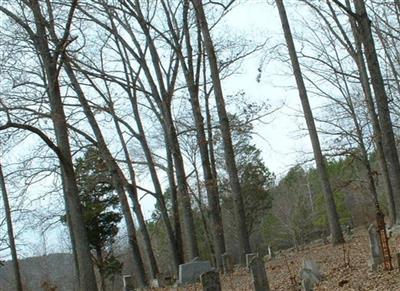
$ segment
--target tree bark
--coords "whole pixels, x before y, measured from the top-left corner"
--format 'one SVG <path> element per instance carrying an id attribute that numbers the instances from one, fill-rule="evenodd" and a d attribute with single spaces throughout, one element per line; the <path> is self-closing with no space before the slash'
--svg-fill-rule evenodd
<path id="1" fill-rule="evenodd" d="M 42 14 L 40 5 L 37 0 L 31 0 L 30 7 L 34 17 L 36 32 L 32 40 L 41 59 L 47 83 L 47 91 L 56 140 L 62 158 L 61 163 L 61 171 L 67 215 L 70 218 L 69 223 L 71 232 L 72 245 L 75 246 L 78 269 L 79 283 L 80 290 L 85 291 L 97 291 L 97 286 L 89 246 L 86 229 L 84 223 L 79 197 L 79 191 L 76 182 L 76 178 L 73 165 L 69 140 L 66 119 L 61 96 L 58 78 L 58 69 L 57 58 L 51 53 L 46 26 L 46 21 Z"/>
<path id="2" fill-rule="evenodd" d="M 10 248 L 12 259 L 13 268 L 15 280 L 15 285 L 16 291 L 23 291 L 21 275 L 18 260 L 17 250 L 16 247 L 13 227 L 12 220 L 11 209 L 9 204 L 8 195 L 1 163 L 0 164 L 0 187 L 2 194 L 3 201 L 7 226 L 8 236 Z"/>
<path id="3" fill-rule="evenodd" d="M 356 17 L 359 29 L 360 37 L 364 47 L 364 52 L 368 68 L 371 78 L 371 83 L 374 91 L 380 125 L 382 133 L 383 147 L 393 191 L 393 197 L 396 215 L 394 223 L 400 224 L 400 164 L 394 136 L 388 101 L 383 79 L 381 72 L 377 54 L 372 33 L 370 20 L 367 14 L 364 1 L 362 0 L 355 0 L 354 2 L 356 10 Z"/>
<path id="4" fill-rule="evenodd" d="M 174 171 L 173 159 L 171 151 L 169 147 L 166 147 L 167 169 L 167 173 L 169 186 L 171 193 L 171 202 L 172 218 L 174 226 L 176 242 L 176 247 L 178 254 L 179 264 L 182 264 L 184 261 L 184 256 L 182 236 L 182 231 L 180 222 L 180 218 L 178 202 L 177 188 L 175 180 Z M 167 141 L 164 143 L 167 144 Z"/>
<path id="5" fill-rule="evenodd" d="M 137 91 L 134 89 L 126 89 L 132 109 L 136 125 L 139 133 L 135 135 L 141 146 L 145 156 L 157 199 L 160 207 L 161 216 L 166 229 L 174 266 L 174 272 L 178 274 L 178 266 L 183 263 L 183 254 L 181 232 L 179 218 L 179 214 L 176 206 L 176 212 L 173 210 L 175 229 L 175 234 L 174 234 L 163 195 L 161 186 L 156 169 L 151 150 L 148 143 L 138 108 Z M 129 58 L 126 57 L 125 53 L 117 41 L 116 43 L 123 62 L 124 72 L 127 82 L 137 83 L 137 79 L 130 63 Z M 168 172 L 168 180 L 172 174 L 173 183 L 170 185 L 172 196 L 174 199 L 172 205 L 176 202 L 176 189 L 173 174 L 173 164 Z M 159 115 L 157 115 L 161 125 L 162 121 Z M 170 148 L 166 147 L 168 151 Z"/>
<path id="6" fill-rule="evenodd" d="M 199 99 L 199 89 L 198 76 L 195 76 L 193 60 L 193 55 L 188 22 L 189 0 L 184 0 L 183 24 L 184 22 L 183 29 L 185 37 L 187 57 L 187 64 L 181 51 L 178 52 L 178 56 L 183 70 L 187 85 L 190 98 L 191 106 L 195 122 L 197 143 L 199 148 L 203 173 L 206 188 L 209 210 L 207 211 L 208 215 L 211 219 L 211 223 L 213 246 L 216 263 L 218 269 L 222 270 L 222 259 L 221 255 L 225 252 L 225 245 L 223 228 L 217 182 L 216 177 L 213 176 L 210 161 L 208 149 L 208 144 L 205 132 L 204 123 L 204 119 L 202 115 Z M 199 52 L 197 64 L 197 73 L 200 73 L 201 61 L 201 54 Z M 198 47 L 201 51 L 201 35 L 198 35 Z"/>
<path id="7" fill-rule="evenodd" d="M 135 227 L 129 205 L 124 188 L 128 189 L 130 187 L 122 171 L 111 154 L 108 148 L 100 128 L 88 103 L 73 70 L 69 59 L 67 58 L 65 61 L 64 67 L 71 82 L 71 84 L 77 94 L 80 103 L 83 109 L 85 115 L 97 140 L 97 146 L 111 174 L 114 186 L 118 195 L 127 230 L 130 245 L 133 256 L 135 277 L 139 288 L 147 287 L 147 280 L 145 271 L 137 240 Z M 151 256 L 151 253 L 146 253 L 146 255 Z M 137 212 L 141 209 L 137 208 Z"/>
<path id="8" fill-rule="evenodd" d="M 170 105 L 163 101 L 162 106 L 163 115 L 165 124 L 164 128 L 167 136 L 167 144 L 166 146 L 170 148 L 174 162 L 177 181 L 180 213 L 182 214 L 182 221 L 184 237 L 186 244 L 187 256 L 189 260 L 199 256 L 198 246 L 197 244 L 195 228 L 191 206 L 191 201 L 186 182 L 186 177 L 183 160 L 178 140 L 175 126 L 173 122 Z"/>
<path id="9" fill-rule="evenodd" d="M 236 227 L 240 253 L 239 261 L 243 266 L 245 263 L 245 254 L 251 251 L 249 238 L 245 218 L 245 212 L 243 200 L 241 193 L 241 189 L 236 166 L 235 155 L 233 147 L 228 116 L 226 111 L 224 98 L 219 73 L 218 63 L 213 42 L 208 25 L 204 10 L 202 0 L 191 0 L 195 8 L 197 20 L 203 36 L 203 41 L 208 58 L 212 80 L 214 87 L 214 93 L 216 101 L 221 133 L 223 142 L 226 166 L 229 178 L 234 204 L 234 210 L 236 221 Z"/>
<path id="10" fill-rule="evenodd" d="M 124 152 L 125 158 L 127 164 L 130 177 L 131 184 L 127 186 L 127 190 L 132 202 L 132 208 L 136 215 L 139 225 L 139 229 L 142 235 L 144 243 L 145 251 L 147 255 L 149 261 L 150 269 L 150 278 L 156 279 L 159 272 L 155 256 L 153 250 L 151 240 L 139 201 L 138 196 L 136 180 L 135 174 L 130 157 L 127 146 L 122 131 L 118 122 L 116 118 L 114 108 L 111 108 L 112 113 L 116 129 Z"/>
<path id="11" fill-rule="evenodd" d="M 344 243 L 344 240 L 340 225 L 333 193 L 329 180 L 325 160 L 323 156 L 311 108 L 309 102 L 297 55 L 287 16 L 284 5 L 282 0 L 276 0 L 277 5 L 290 57 L 292 66 L 302 105 L 305 118 L 313 149 L 316 165 L 324 195 L 330 231 L 332 236 L 332 244 Z"/>
<path id="12" fill-rule="evenodd" d="M 377 114 L 376 113 L 375 106 L 369 80 L 368 74 L 363 55 L 362 46 L 358 29 L 354 19 L 351 15 L 349 18 L 355 43 L 355 50 L 352 56 L 357 66 L 360 77 L 360 80 L 364 94 L 369 116 L 373 127 L 373 138 L 375 145 L 379 165 L 383 177 L 389 213 L 389 216 L 391 223 L 395 223 L 396 219 L 396 210 L 394 202 L 392 185 L 389 174 L 382 141 L 382 133 Z M 346 0 L 346 6 L 350 9 L 350 4 L 349 0 Z"/>

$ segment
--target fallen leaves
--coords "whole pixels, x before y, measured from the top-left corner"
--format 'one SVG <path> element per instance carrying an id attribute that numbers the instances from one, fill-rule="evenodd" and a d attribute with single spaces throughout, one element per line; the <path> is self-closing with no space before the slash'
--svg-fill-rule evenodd
<path id="1" fill-rule="evenodd" d="M 400 271 L 394 258 L 393 262 L 395 269 L 392 271 L 384 271 L 382 265 L 377 272 L 372 272 L 368 266 L 369 252 L 369 244 L 367 235 L 367 231 L 364 227 L 355 230 L 351 240 L 343 245 L 334 246 L 317 243 L 305 246 L 304 250 L 298 252 L 294 251 L 284 251 L 279 254 L 273 259 L 269 260 L 266 265 L 268 279 L 272 290 L 276 291 L 299 290 L 299 285 L 293 286 L 293 276 L 296 282 L 300 282 L 299 275 L 299 271 L 304 259 L 311 259 L 320 264 L 321 270 L 325 277 L 323 281 L 315 287 L 314 291 L 331 291 L 335 290 L 348 291 L 400 291 Z M 242 291 L 253 290 L 251 277 L 246 268 L 238 268 L 233 273 L 221 276 L 221 284 L 223 290 L 233 290 Z M 202 290 L 201 285 L 197 284 L 183 288 L 174 288 L 169 290 Z M 396 246 L 396 238 L 390 238 L 389 243 L 392 251 L 397 250 L 400 246 Z M 392 252 L 392 258 L 396 254 Z"/>

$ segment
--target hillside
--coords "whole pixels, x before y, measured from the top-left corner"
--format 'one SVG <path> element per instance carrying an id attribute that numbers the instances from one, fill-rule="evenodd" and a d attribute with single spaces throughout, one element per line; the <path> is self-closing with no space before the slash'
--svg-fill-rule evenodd
<path id="1" fill-rule="evenodd" d="M 74 279 L 74 265 L 72 255 L 60 253 L 58 254 L 51 254 L 44 256 L 34 257 L 23 259 L 19 261 L 22 277 L 24 291 L 33 291 L 44 290 L 43 286 L 57 286 L 57 291 L 73 291 L 76 283 Z M 0 268 L 0 291 L 14 291 L 12 265 L 10 261 L 7 261 L 4 266 Z"/>
<path id="2" fill-rule="evenodd" d="M 396 291 L 400 290 L 400 271 L 393 258 L 395 270 L 388 272 L 381 269 L 377 272 L 371 272 L 368 266 L 369 250 L 368 234 L 365 227 L 361 227 L 356 229 L 352 237 L 348 237 L 347 241 L 344 245 L 338 246 L 325 245 L 321 242 L 316 242 L 312 244 L 305 246 L 303 250 L 298 251 L 290 250 L 279 253 L 275 258 L 267 262 L 266 264 L 271 290 L 278 290 L 285 291 L 297 289 L 291 289 L 290 276 L 296 276 L 297 283 L 299 280 L 298 274 L 304 259 L 309 259 L 314 260 L 320 264 L 322 272 L 325 276 L 325 280 L 315 287 L 315 291 L 330 291 L 334 290 L 353 291 L 371 291 L 373 290 Z M 244 270 L 237 270 L 236 272 L 222 277 L 222 286 L 223 290 L 253 290 L 250 275 Z M 393 254 L 400 251 L 400 245 L 396 244 L 395 239 L 391 237 L 390 242 L 393 257 Z M 185 288 L 180 288 L 177 290 L 199 290 L 200 286 L 192 286 Z M 345 267 L 344 255 L 345 251 L 349 258 L 349 265 Z"/>

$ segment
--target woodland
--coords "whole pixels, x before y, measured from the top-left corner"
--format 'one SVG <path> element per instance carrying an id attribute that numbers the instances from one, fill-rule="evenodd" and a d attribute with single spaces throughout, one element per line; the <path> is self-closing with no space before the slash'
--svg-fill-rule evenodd
<path id="1" fill-rule="evenodd" d="M 346 273 L 370 286 L 352 290 L 374 290 L 371 284 L 386 284 L 378 290 L 399 290 L 398 272 L 379 269 L 379 276 L 363 279 L 367 263 L 368 256 L 346 259 L 347 252 L 364 254 L 363 248 L 368 249 L 367 226 L 378 225 L 381 217 L 388 235 L 393 267 L 400 268 L 400 230 L 396 244 L 391 230 L 400 226 L 400 162 L 399 158 L 400 80 L 400 0 L 274 0 L 0 0 L 0 187 L 2 195 L 0 206 L 0 290 L 33 291 L 107 291 L 122 290 L 123 276 L 130 275 L 136 291 L 158 287 L 177 288 L 181 265 L 198 260 L 208 261 L 221 277 L 222 290 L 337 290 L 331 283 L 348 284 Z M 288 103 L 278 101 L 277 91 L 253 93 L 229 88 L 229 79 L 242 80 L 242 69 L 251 62 L 256 63 L 250 75 L 259 85 L 274 79 L 283 80 L 282 91 L 296 101 L 297 135 L 306 141 L 309 152 L 300 152 L 283 172 L 273 172 L 264 154 L 270 150 L 268 140 L 280 138 L 268 135 L 268 123 L 278 116 L 286 118 Z M 226 27 L 225 19 L 246 5 L 263 5 L 277 17 L 273 20 L 265 18 L 279 33 L 258 30 L 258 39 Z M 313 252 L 324 265 L 328 284 L 320 289 L 308 289 L 297 282 L 297 258 Z M 262 262 L 262 275 L 248 268 L 247 255 L 255 253 Z M 233 273 L 226 271 L 224 259 L 228 254 L 235 266 Z M 238 14 L 235 24 L 239 27 L 250 15 Z M 193 284 L 180 290 L 201 290 Z M 161 277 L 170 281 L 158 286 Z M 340 266 L 343 254 L 346 272 Z M 394 262 L 397 249 L 399 266 Z M 46 249 L 50 243 L 57 248 Z"/>

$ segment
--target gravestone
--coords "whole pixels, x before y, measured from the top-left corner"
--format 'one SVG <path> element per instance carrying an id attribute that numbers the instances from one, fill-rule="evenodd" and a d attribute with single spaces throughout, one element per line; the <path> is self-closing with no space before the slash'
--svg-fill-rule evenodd
<path id="1" fill-rule="evenodd" d="M 400 269 L 400 253 L 397 253 L 396 256 L 397 260 L 397 264 L 399 271 Z"/>
<path id="2" fill-rule="evenodd" d="M 266 273 L 265 266 L 263 261 L 260 257 L 256 256 L 254 256 L 249 262 L 249 267 L 251 272 L 253 283 L 255 290 L 256 291 L 269 291 L 269 285 Z"/>
<path id="3" fill-rule="evenodd" d="M 199 280 L 201 274 L 210 271 L 214 270 L 213 269 L 209 262 L 205 261 L 196 260 L 188 263 L 183 264 L 179 265 L 179 283 L 184 284 L 193 283 Z"/>
<path id="4" fill-rule="evenodd" d="M 123 275 L 123 290 L 126 291 L 134 291 L 135 289 L 133 279 L 131 275 Z"/>
<path id="5" fill-rule="evenodd" d="M 246 254 L 246 265 L 249 269 L 249 265 L 252 259 L 256 257 L 258 257 L 258 253 L 248 253 L 250 254 Z"/>
<path id="6" fill-rule="evenodd" d="M 319 283 L 323 279 L 323 275 L 321 274 L 319 265 L 315 262 L 310 260 L 306 260 L 303 262 L 303 266 L 300 271 L 300 275 L 302 288 L 303 291 L 313 291 L 314 289 L 315 284 Z"/>
<path id="7" fill-rule="evenodd" d="M 323 233 L 322 231 L 321 236 L 321 240 L 324 245 L 328 244 L 329 242 L 327 237 L 324 231 Z"/>
<path id="8" fill-rule="evenodd" d="M 266 256 L 265 255 L 266 260 L 270 260 L 274 258 L 275 256 L 275 255 L 270 246 L 268 246 L 268 252 Z"/>
<path id="9" fill-rule="evenodd" d="M 223 273 L 227 274 L 228 273 L 232 272 L 234 268 L 233 260 L 232 256 L 228 253 L 225 253 L 221 255 L 223 267 Z"/>
<path id="10" fill-rule="evenodd" d="M 221 286 L 220 282 L 219 273 L 215 271 L 209 271 L 202 274 L 201 274 L 200 278 L 203 290 L 204 291 L 221 291 Z"/>
<path id="11" fill-rule="evenodd" d="M 158 278 L 152 278 L 154 279 L 150 279 L 149 286 L 152 288 L 160 288 L 161 286 L 160 282 Z"/>
<path id="12" fill-rule="evenodd" d="M 174 280 L 173 276 L 171 274 L 164 272 L 162 272 L 157 275 L 158 283 L 160 287 L 171 285 L 173 284 Z"/>
<path id="13" fill-rule="evenodd" d="M 376 271 L 379 265 L 383 263 L 383 256 L 381 246 L 380 237 L 375 225 L 371 224 L 368 228 L 369 240 L 370 246 L 371 256 L 369 260 L 369 265 L 372 271 Z"/>

